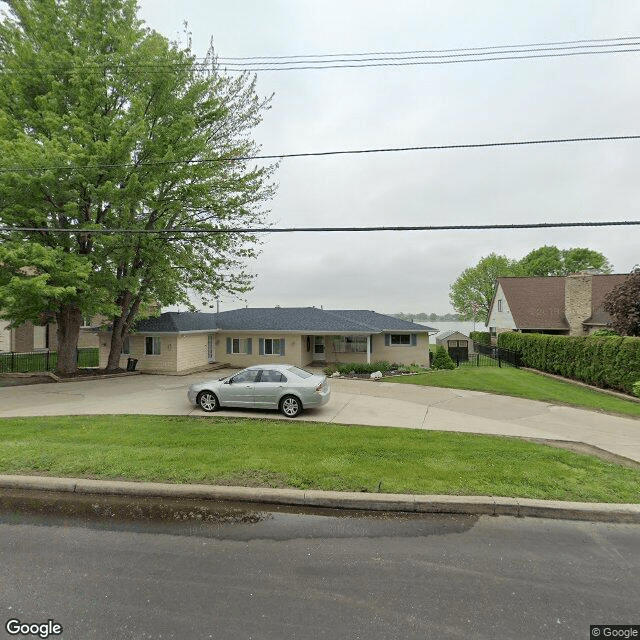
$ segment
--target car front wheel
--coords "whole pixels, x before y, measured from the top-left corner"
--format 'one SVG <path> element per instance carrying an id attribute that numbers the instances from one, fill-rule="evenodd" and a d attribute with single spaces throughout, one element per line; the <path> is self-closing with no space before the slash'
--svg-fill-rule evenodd
<path id="1" fill-rule="evenodd" d="M 302 410 L 302 405 L 299 399 L 295 396 L 287 395 L 281 401 L 280 405 L 280 409 L 281 413 L 287 417 L 293 418 L 300 414 Z"/>
<path id="2" fill-rule="evenodd" d="M 205 411 L 210 412 L 216 411 L 218 409 L 219 405 L 217 398 L 214 393 L 205 390 L 199 393 L 196 399 L 197 404 Z"/>

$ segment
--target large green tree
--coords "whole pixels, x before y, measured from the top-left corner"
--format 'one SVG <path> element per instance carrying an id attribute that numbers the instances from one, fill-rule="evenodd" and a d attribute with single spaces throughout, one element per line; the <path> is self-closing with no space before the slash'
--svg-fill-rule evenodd
<path id="1" fill-rule="evenodd" d="M 258 252 L 256 238 L 250 234 L 220 233 L 228 228 L 264 224 L 265 204 L 273 193 L 273 166 L 252 166 L 247 159 L 258 151 L 251 134 L 270 102 L 257 96 L 254 77 L 243 75 L 232 78 L 219 72 L 212 50 L 199 62 L 190 51 L 145 28 L 138 18 L 136 0 L 12 0 L 0 25 L 0 223 L 12 229 L 26 227 L 40 230 L 3 232 L 0 259 L 0 311 L 13 320 L 54 318 L 58 327 L 58 371 L 72 373 L 81 317 L 91 312 L 108 314 L 114 327 L 108 368 L 117 368 L 123 340 L 134 321 L 154 301 L 162 304 L 189 303 L 191 291 L 210 304 L 220 291 L 239 292 L 251 286 L 243 265 Z M 178 228 L 195 230 L 189 233 L 171 231 Z"/>
<path id="2" fill-rule="evenodd" d="M 610 273 L 612 269 L 610 264 L 606 257 L 600 252 L 586 248 L 571 248 L 562 250 L 555 246 L 544 246 L 532 251 L 521 259 L 517 264 L 518 275 L 529 276 L 563 276 L 585 270 L 594 270 L 600 273 Z"/>
<path id="3" fill-rule="evenodd" d="M 493 253 L 481 259 L 476 266 L 465 269 L 462 273 L 450 287 L 450 300 L 455 311 L 465 320 L 472 320 L 486 322 L 494 290 L 496 278 L 515 274 L 516 264 L 505 256 Z"/>

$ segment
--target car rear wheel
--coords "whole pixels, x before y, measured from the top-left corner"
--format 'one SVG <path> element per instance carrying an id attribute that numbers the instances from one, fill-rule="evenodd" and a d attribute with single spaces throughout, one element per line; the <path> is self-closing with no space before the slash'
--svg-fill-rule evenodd
<path id="1" fill-rule="evenodd" d="M 281 399 L 280 408 L 281 413 L 287 417 L 293 418 L 300 414 L 302 410 L 302 405 L 300 401 L 296 396 L 288 395 Z"/>
<path id="2" fill-rule="evenodd" d="M 219 407 L 218 399 L 213 392 L 205 390 L 199 393 L 196 399 L 197 404 L 205 411 L 210 412 L 216 411 Z"/>

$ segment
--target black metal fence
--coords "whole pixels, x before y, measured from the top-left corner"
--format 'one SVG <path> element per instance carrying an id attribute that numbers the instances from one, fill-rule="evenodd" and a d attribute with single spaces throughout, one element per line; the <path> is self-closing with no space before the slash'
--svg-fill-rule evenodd
<path id="1" fill-rule="evenodd" d="M 51 371 L 55 369 L 57 361 L 57 352 L 45 350 L 47 351 L 41 351 L 21 353 L 13 352 L 0 352 L 0 373 L 24 373 L 44 371 Z M 84 348 L 82 349 L 77 349 L 76 356 L 77 363 L 79 367 L 95 367 L 99 366 L 99 352 L 98 348 Z"/>
<path id="2" fill-rule="evenodd" d="M 512 366 L 518 368 L 522 366 L 520 355 L 516 352 L 495 346 L 486 345 L 474 342 L 474 353 L 470 354 L 468 360 L 454 360 L 457 366 L 479 366 L 494 366 L 498 367 L 507 366 Z"/>

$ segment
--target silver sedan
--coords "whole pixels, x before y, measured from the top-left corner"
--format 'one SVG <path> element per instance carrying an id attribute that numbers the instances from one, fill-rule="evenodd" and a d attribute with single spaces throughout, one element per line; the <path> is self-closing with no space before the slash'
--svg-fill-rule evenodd
<path id="1" fill-rule="evenodd" d="M 326 376 L 313 374 L 301 368 L 291 365 L 275 364 L 271 365 L 255 365 L 241 371 L 230 377 L 193 384 L 189 387 L 188 396 L 190 402 L 208 412 L 214 411 L 221 407 L 237 407 L 277 409 L 287 417 L 295 417 L 305 408 L 319 407 L 327 403 L 330 397 L 330 387 Z"/>

